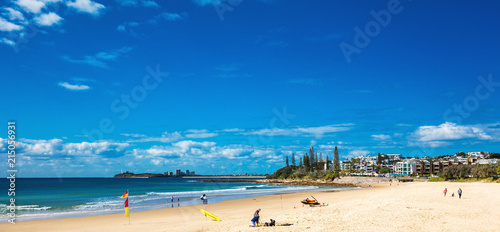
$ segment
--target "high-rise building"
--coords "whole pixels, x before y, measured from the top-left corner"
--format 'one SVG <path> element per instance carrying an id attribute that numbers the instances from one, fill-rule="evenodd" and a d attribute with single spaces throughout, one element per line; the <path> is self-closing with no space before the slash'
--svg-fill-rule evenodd
<path id="1" fill-rule="evenodd" d="M 188 170 L 187 169 L 185 173 L 188 177 L 190 175 L 190 171 Z"/>
<path id="2" fill-rule="evenodd" d="M 175 172 L 176 177 L 177 176 L 181 176 L 181 170 L 180 169 L 176 169 Z"/>

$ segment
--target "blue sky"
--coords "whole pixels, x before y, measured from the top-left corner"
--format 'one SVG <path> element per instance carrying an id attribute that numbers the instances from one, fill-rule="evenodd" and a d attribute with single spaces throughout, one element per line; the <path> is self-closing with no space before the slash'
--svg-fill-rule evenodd
<path id="1" fill-rule="evenodd" d="M 500 151 L 500 43 L 500 2 L 487 0 L 480 4 L 469 1 L 315 1 L 254 0 L 231 1 L 201 0 L 156 1 L 148 0 L 99 1 L 81 0 L 4 0 L 0 9 L 0 76 L 2 84 L 0 117 L 4 124 L 13 119 L 17 123 L 19 176 L 29 177 L 111 176 L 122 169 L 137 172 L 164 172 L 179 168 L 193 170 L 201 174 L 254 173 L 271 173 L 284 164 L 284 157 L 293 153 L 303 155 L 311 145 L 325 156 L 332 156 L 334 146 L 338 146 L 342 159 L 379 153 L 400 153 L 406 156 L 444 155 L 464 151 Z M 0 152 L 6 153 L 6 127 L 0 138 Z"/>

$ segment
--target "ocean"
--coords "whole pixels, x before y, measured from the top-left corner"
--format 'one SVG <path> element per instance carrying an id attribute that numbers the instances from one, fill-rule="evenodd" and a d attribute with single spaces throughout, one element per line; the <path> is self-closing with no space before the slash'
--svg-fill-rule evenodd
<path id="1" fill-rule="evenodd" d="M 131 213 L 155 209 L 201 204 L 200 195 L 207 194 L 209 204 L 226 200 L 267 195 L 279 193 L 284 193 L 304 191 L 315 191 L 331 189 L 339 189 L 339 187 L 291 186 L 283 186 L 267 184 L 240 182 L 202 182 L 198 179 L 178 178 L 16 178 L 16 207 L 17 221 L 21 221 L 109 214 L 124 213 L 123 204 L 125 199 L 120 198 L 125 191 L 129 189 L 129 207 Z M 10 198 L 7 194 L 9 179 L 0 179 L 0 189 L 4 189 L 4 194 L 0 194 L 0 222 L 7 222 L 8 205 Z M 174 203 L 170 200 L 173 195 Z"/>

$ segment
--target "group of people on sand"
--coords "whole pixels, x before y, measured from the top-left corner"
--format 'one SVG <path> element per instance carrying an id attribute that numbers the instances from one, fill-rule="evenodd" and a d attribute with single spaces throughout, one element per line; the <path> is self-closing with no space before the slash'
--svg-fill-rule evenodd
<path id="1" fill-rule="evenodd" d="M 459 197 L 460 200 L 462 195 L 462 190 L 460 187 L 457 192 Z M 446 187 L 443 191 L 444 196 L 445 198 L 448 191 L 447 188 Z M 454 197 L 455 194 L 453 192 L 451 196 Z"/>

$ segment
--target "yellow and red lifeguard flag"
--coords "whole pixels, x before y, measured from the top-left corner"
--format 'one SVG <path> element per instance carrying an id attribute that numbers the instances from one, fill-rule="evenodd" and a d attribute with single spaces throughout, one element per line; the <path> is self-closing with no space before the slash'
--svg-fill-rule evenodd
<path id="1" fill-rule="evenodd" d="M 128 217 L 129 217 L 129 211 L 128 196 L 127 199 L 126 199 L 124 204 L 125 212 L 125 216 Z"/>
<path id="2" fill-rule="evenodd" d="M 128 189 L 122 196 L 121 198 L 127 198 L 128 196 Z"/>

